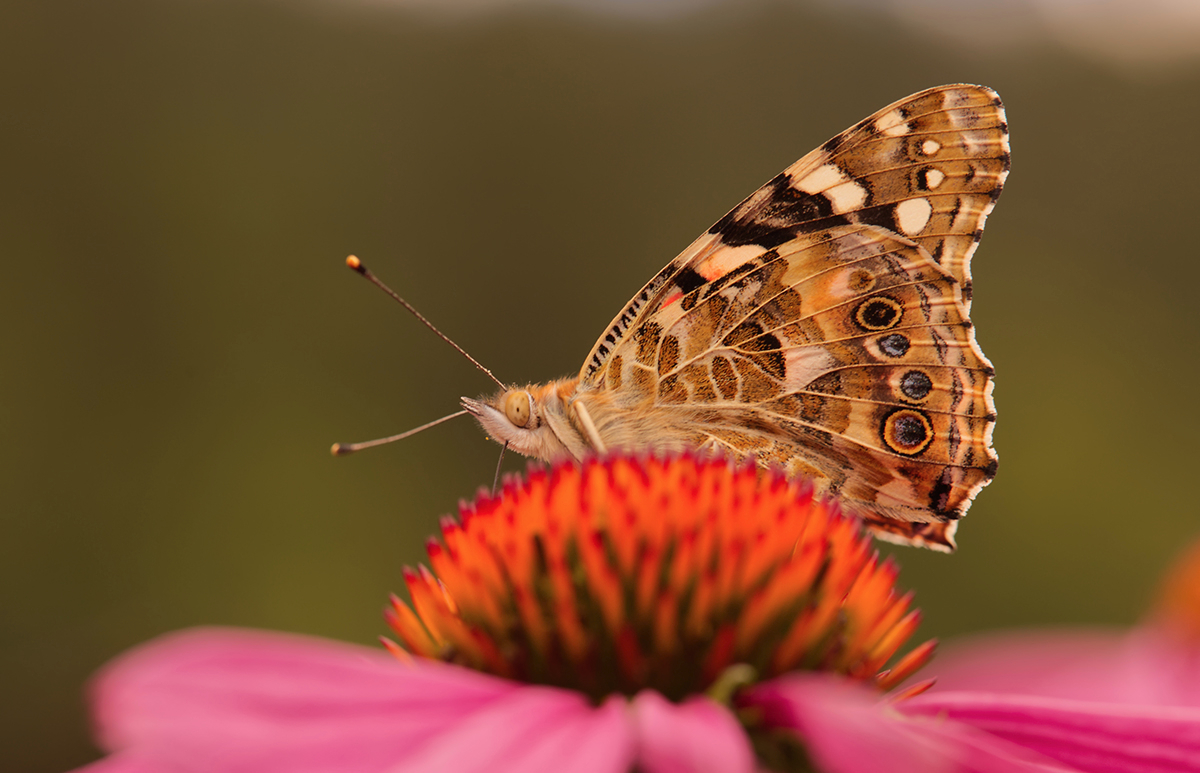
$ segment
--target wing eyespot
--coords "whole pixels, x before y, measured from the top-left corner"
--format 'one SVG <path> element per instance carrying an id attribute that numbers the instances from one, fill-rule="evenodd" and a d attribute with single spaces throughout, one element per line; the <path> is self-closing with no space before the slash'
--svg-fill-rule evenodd
<path id="1" fill-rule="evenodd" d="M 897 300 L 885 295 L 868 298 L 857 306 L 854 313 L 854 319 L 861 328 L 867 331 L 880 331 L 889 329 L 898 325 L 903 316 L 903 307 Z"/>
<path id="2" fill-rule="evenodd" d="M 878 342 L 879 349 L 887 356 L 895 358 L 901 357 L 908 353 L 910 346 L 910 340 L 904 335 L 897 333 L 892 333 L 880 339 Z"/>
<path id="3" fill-rule="evenodd" d="M 929 418 L 921 411 L 906 408 L 892 411 L 884 418 L 880 428 L 880 436 L 889 449 L 906 456 L 914 456 L 925 450 L 933 442 L 934 434 Z"/>
<path id="4" fill-rule="evenodd" d="M 925 372 L 918 370 L 910 370 L 903 374 L 898 382 L 900 391 L 906 399 L 917 402 L 923 401 L 929 395 L 933 388 L 932 380 Z"/>

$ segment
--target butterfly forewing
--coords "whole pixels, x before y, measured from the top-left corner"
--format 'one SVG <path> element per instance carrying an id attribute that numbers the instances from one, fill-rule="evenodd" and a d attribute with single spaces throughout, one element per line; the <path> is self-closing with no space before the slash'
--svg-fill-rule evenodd
<path id="1" fill-rule="evenodd" d="M 995 92 L 980 86 L 945 86 L 921 92 L 881 110 L 794 164 L 785 172 L 806 192 L 824 194 L 835 216 L 844 216 L 855 222 L 872 223 L 911 238 L 963 285 L 965 300 L 969 309 L 970 259 L 979 240 L 985 220 L 998 197 L 1009 168 L 1009 145 L 1004 111 Z"/>
<path id="2" fill-rule="evenodd" d="M 926 90 L 884 108 L 805 156 L 739 204 L 654 277 L 617 316 L 590 353 L 580 374 L 585 379 L 598 371 L 617 340 L 637 321 L 643 319 L 674 293 L 686 293 L 800 234 L 852 222 L 878 225 L 916 241 L 963 286 L 964 304 L 969 311 L 970 281 L 969 261 L 982 233 L 984 222 L 997 200 L 1009 168 L 1008 130 L 1000 98 L 989 88 L 971 85 L 952 85 Z"/>
<path id="3" fill-rule="evenodd" d="M 605 394 L 592 408 L 600 427 L 617 426 L 623 414 L 636 417 L 646 446 L 654 448 L 656 425 L 666 447 L 683 444 L 724 451 L 813 476 L 824 489 L 839 495 L 885 538 L 950 549 L 955 521 L 993 475 L 991 367 L 976 344 L 969 319 L 970 259 L 1008 169 L 1007 131 L 998 97 L 985 87 L 958 85 L 927 90 L 887 107 L 807 155 L 743 201 L 658 274 L 620 313 L 593 349 L 580 374 L 580 390 Z"/>

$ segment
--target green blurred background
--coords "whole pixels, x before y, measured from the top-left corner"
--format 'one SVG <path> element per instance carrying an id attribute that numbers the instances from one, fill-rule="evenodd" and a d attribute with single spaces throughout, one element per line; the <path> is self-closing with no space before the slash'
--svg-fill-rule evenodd
<path id="1" fill-rule="evenodd" d="M 0 561 L 1 769 L 58 772 L 93 759 L 82 691 L 87 676 L 112 655 L 162 632 L 205 623 L 285 629 L 368 643 L 385 630 L 379 611 L 442 514 L 490 480 L 498 449 L 465 418 L 385 449 L 333 460 L 328 444 L 394 433 L 456 409 L 458 396 L 490 391 L 489 381 L 341 263 L 352 251 L 506 381 L 541 380 L 575 372 L 599 331 L 643 282 L 744 195 L 825 139 L 897 98 L 946 81 L 984 82 L 1004 96 L 1012 133 L 1013 173 L 975 261 L 975 319 L 981 344 L 997 368 L 999 474 L 963 523 L 956 557 L 896 549 L 934 637 L 1015 625 L 1135 622 L 1166 562 L 1200 532 L 1195 502 L 1200 261 L 1194 236 L 1200 174 L 1200 66 L 1192 59 L 1138 68 L 1083 55 L 1044 36 L 977 46 L 968 28 L 955 39 L 861 3 L 852 10 L 788 3 L 719 4 L 649 17 L 541 5 L 445 16 L 369 4 L 60 0 L 7 4 L 0 17 L 0 250 Z"/>

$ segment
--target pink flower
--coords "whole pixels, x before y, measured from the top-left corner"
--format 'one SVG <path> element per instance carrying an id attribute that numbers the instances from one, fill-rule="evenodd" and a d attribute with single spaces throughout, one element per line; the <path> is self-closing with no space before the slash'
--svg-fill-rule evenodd
<path id="1" fill-rule="evenodd" d="M 1128 632 L 1073 630 L 1011 632 L 974 637 L 943 654 L 938 661 L 938 688 L 906 703 L 903 710 L 910 716 L 939 716 L 972 724 L 997 736 L 1039 751 L 1073 769 L 1103 771 L 1150 770 L 1200 770 L 1200 546 L 1198 542 L 1167 577 L 1156 609 L 1146 623 Z"/>
<path id="2" fill-rule="evenodd" d="M 909 596 L 894 592 L 895 568 L 877 560 L 856 527 L 797 483 L 687 457 L 664 461 L 619 459 L 534 474 L 496 499 L 485 497 L 443 528 L 443 541 L 430 545 L 433 568 L 406 575 L 414 607 L 395 601 L 389 618 L 407 651 L 400 654 L 284 634 L 212 629 L 173 634 L 129 652 L 101 671 L 92 690 L 98 737 L 111 755 L 85 769 L 91 773 L 385 773 L 408 771 L 582 771 L 586 773 L 813 770 L 829 773 L 973 771 L 1200 771 L 1200 710 L 970 690 L 885 694 L 927 660 L 933 644 L 922 645 L 879 672 L 917 625 Z"/>
<path id="3" fill-rule="evenodd" d="M 1053 698 L 1133 705 L 1200 708 L 1200 542 L 1196 543 L 1167 575 L 1160 590 L 1157 605 L 1144 624 L 1130 631 L 1073 630 L 1012 632 L 972 637 L 938 658 L 938 677 L 940 689 L 1010 694 L 1021 693 Z"/>
<path id="4" fill-rule="evenodd" d="M 596 707 L 577 691 L 518 683 L 455 666 L 425 661 L 405 664 L 378 650 L 282 634 L 203 628 L 169 636 L 129 653 L 106 669 L 96 684 L 95 705 L 102 744 L 118 753 L 94 766 L 95 771 L 237 771 L 306 773 L 310 771 L 626 771 L 634 759 L 666 761 L 702 757 L 726 770 L 750 770 L 751 756 L 744 735 L 729 712 L 705 700 L 673 705 L 651 691 L 631 699 L 611 698 Z"/>

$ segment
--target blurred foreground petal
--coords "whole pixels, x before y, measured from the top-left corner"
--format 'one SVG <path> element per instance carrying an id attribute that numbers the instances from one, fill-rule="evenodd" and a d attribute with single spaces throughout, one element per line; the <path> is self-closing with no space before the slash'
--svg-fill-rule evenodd
<path id="1" fill-rule="evenodd" d="M 633 735 L 622 698 L 611 699 L 598 709 L 591 707 L 582 695 L 568 691 L 542 687 L 522 687 L 513 694 L 470 716 L 459 719 L 417 753 L 392 769 L 397 773 L 424 771 L 547 773 L 569 770 L 581 773 L 622 773 L 630 769 L 633 756 Z"/>
<path id="2" fill-rule="evenodd" d="M 752 689 L 747 702 L 764 710 L 767 724 L 794 729 L 802 738 L 816 768 L 829 773 L 932 773 L 968 771 L 983 773 L 1006 773 L 1062 770 L 1050 761 L 1018 745 L 957 723 L 904 715 L 871 692 L 823 675 L 805 674 L 781 678 Z"/>
<path id="3" fill-rule="evenodd" d="M 1179 771 L 1200 771 L 1200 710 L 1189 708 L 1120 705 L 1025 696 L 978 693 L 949 693 L 931 692 L 905 702 L 901 708 L 908 717 L 925 716 L 935 720 L 961 723 L 1044 755 L 1077 770 L 1093 773 L 1175 773 Z"/>
<path id="4" fill-rule="evenodd" d="M 673 704 L 654 691 L 644 691 L 634 699 L 632 709 L 636 715 L 638 734 L 638 755 L 641 768 L 648 773 L 748 773 L 755 769 L 753 752 L 745 732 L 731 712 L 725 707 L 703 697 L 692 698 L 681 704 Z"/>
<path id="5" fill-rule="evenodd" d="M 181 769 L 211 771 L 385 771 L 420 750 L 467 715 L 484 710 L 521 688 L 514 683 L 435 663 L 404 665 L 382 652 L 340 643 L 282 634 L 204 628 L 163 637 L 126 654 L 102 671 L 94 686 L 95 716 L 102 745 L 113 751 L 135 747 L 142 764 L 185 761 Z"/>
<path id="6" fill-rule="evenodd" d="M 174 773 L 180 769 L 162 762 L 156 763 L 145 759 L 134 753 L 121 753 L 108 756 L 76 770 L 75 773 Z"/>

